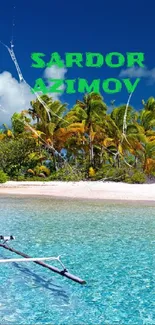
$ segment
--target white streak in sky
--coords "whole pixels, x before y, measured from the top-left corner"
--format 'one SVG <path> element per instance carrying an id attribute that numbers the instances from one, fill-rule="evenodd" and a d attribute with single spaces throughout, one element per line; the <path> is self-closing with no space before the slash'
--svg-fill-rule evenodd
<path id="1" fill-rule="evenodd" d="M 26 81 L 23 76 L 17 60 L 13 49 L 14 46 L 11 42 L 11 47 L 10 49 L 7 45 L 0 41 L 1 44 L 6 48 L 7 48 L 8 51 L 11 57 L 11 58 L 15 65 L 19 78 L 21 84 L 23 83 L 29 88 L 30 92 L 32 89 L 28 83 Z M 55 116 L 62 120 L 64 120 L 63 118 L 59 116 L 55 113 L 51 111 L 50 112 L 49 114 L 49 108 L 46 104 L 38 94 L 39 93 L 34 92 L 34 94 L 45 109 L 48 115 L 49 120 L 50 122 L 51 118 L 50 114 Z M 67 122 L 66 119 L 65 122 Z"/>

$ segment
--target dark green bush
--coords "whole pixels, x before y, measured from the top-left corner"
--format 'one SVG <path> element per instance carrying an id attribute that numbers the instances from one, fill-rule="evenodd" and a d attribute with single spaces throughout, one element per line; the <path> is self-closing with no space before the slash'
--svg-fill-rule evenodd
<path id="1" fill-rule="evenodd" d="M 104 179 L 108 181 L 117 181 L 115 182 L 125 181 L 125 179 L 127 175 L 127 170 L 126 172 L 125 168 L 116 168 L 109 166 L 111 165 L 106 165 L 101 168 L 101 169 L 97 171 L 95 176 L 94 179 L 96 180 L 100 180 Z"/>
<path id="2" fill-rule="evenodd" d="M 35 176 L 31 177 L 25 177 L 25 181 L 38 181 L 47 182 L 51 180 L 48 178 L 43 178 L 38 176 Z"/>
<path id="3" fill-rule="evenodd" d="M 64 167 L 59 170 L 58 171 L 53 173 L 49 178 L 49 180 L 53 180 L 68 181 L 79 181 L 84 179 L 84 177 L 83 173 L 74 168 L 70 166 L 66 166 L 68 167 Z"/>
<path id="4" fill-rule="evenodd" d="M 9 178 L 8 177 L 6 173 L 4 173 L 1 169 L 0 172 L 0 183 L 4 183 L 7 182 Z"/>
<path id="5" fill-rule="evenodd" d="M 24 175 L 21 175 L 17 177 L 17 181 L 25 181 L 26 180 Z"/>
<path id="6" fill-rule="evenodd" d="M 137 184 L 141 184 L 145 183 L 147 178 L 146 177 L 146 176 L 143 172 L 135 171 L 131 177 L 129 183 L 130 181 L 133 185 L 134 183 Z"/>

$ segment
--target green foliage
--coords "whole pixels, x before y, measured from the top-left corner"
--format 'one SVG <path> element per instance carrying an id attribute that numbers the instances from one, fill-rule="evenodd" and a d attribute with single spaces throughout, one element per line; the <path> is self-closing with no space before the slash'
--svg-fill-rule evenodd
<path id="1" fill-rule="evenodd" d="M 111 118 L 115 121 L 115 123 L 119 129 L 122 129 L 123 128 L 123 124 L 124 116 L 126 109 L 126 105 L 122 105 L 122 106 L 115 108 L 113 110 L 111 114 Z M 129 106 L 127 112 L 127 123 L 129 123 L 130 122 L 132 118 L 133 108 Z"/>
<path id="2" fill-rule="evenodd" d="M 11 119 L 13 131 L 14 134 L 20 134 L 24 132 L 25 126 L 25 121 L 26 123 L 30 122 L 30 119 L 25 117 L 22 113 L 14 113 Z"/>
<path id="3" fill-rule="evenodd" d="M 32 177 L 27 177 L 26 176 L 25 181 L 40 181 L 47 182 L 51 180 L 48 178 L 43 178 L 42 180 L 42 178 L 38 176 L 34 176 Z"/>
<path id="4" fill-rule="evenodd" d="M 29 161 L 29 154 L 37 149 L 36 148 L 35 140 L 32 138 L 20 137 L 22 138 L 13 139 L 4 141 L 0 141 L 0 168 L 4 170 L 8 175 L 12 177 L 12 176 L 19 175 L 19 170 L 20 172 L 21 167 L 25 166 L 26 167 Z"/>
<path id="5" fill-rule="evenodd" d="M 83 180 L 84 176 L 80 171 L 74 168 L 67 166 L 66 166 L 64 167 L 58 171 L 52 174 L 49 178 L 51 180 L 70 181 L 78 181 Z"/>
<path id="6" fill-rule="evenodd" d="M 34 169 L 33 171 L 33 175 L 32 174 L 31 172 L 31 174 L 32 176 L 37 176 L 40 174 L 40 166 L 37 165 Z"/>
<path id="7" fill-rule="evenodd" d="M 127 177 L 127 172 L 125 168 L 119 168 L 111 167 L 110 165 L 106 165 L 99 169 L 95 176 L 95 180 L 108 180 L 117 182 L 121 181 L 125 181 L 126 175 Z"/>
<path id="8" fill-rule="evenodd" d="M 19 181 L 25 181 L 26 179 L 24 175 L 20 175 L 18 176 L 17 176 L 16 180 Z"/>
<path id="9" fill-rule="evenodd" d="M 8 178 L 7 174 L 2 171 L 4 170 L 0 170 L 0 183 L 4 183 L 8 181 L 9 178 Z"/>
<path id="10" fill-rule="evenodd" d="M 12 129 L 10 130 L 7 125 L 3 125 L 3 129 L 0 132 L 0 169 L 12 179 L 21 180 L 39 180 L 45 176 L 44 180 L 55 180 L 74 181 L 90 179 L 93 180 L 119 181 L 132 183 L 142 183 L 146 181 L 146 174 L 148 179 L 155 171 L 155 98 L 151 97 L 145 102 L 143 101 L 143 110 L 137 112 L 130 106 L 122 105 L 118 107 L 113 107 L 113 111 L 109 114 L 107 112 L 107 106 L 100 94 L 92 92 L 84 95 L 83 100 L 77 100 L 73 108 L 67 111 L 66 104 L 54 100 L 45 94 L 42 98 L 49 110 L 47 110 L 38 99 L 31 102 L 31 106 L 28 110 L 15 113 L 12 117 Z M 64 158 L 60 155 L 63 151 Z M 124 120 L 127 127 L 125 129 Z"/>
<path id="11" fill-rule="evenodd" d="M 146 182 L 146 175 L 143 173 L 138 171 L 134 171 L 136 172 L 131 176 L 130 182 L 133 184 L 142 184 Z"/>

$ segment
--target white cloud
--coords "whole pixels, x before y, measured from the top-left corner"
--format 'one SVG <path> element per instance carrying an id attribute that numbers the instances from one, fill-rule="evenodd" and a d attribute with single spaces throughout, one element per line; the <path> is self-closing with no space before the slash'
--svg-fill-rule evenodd
<path id="1" fill-rule="evenodd" d="M 154 68 L 150 70 L 147 69 L 147 67 L 142 68 L 140 67 L 132 67 L 125 70 L 122 70 L 119 75 L 121 77 L 138 78 L 147 78 L 149 81 L 154 82 L 155 82 L 155 68 Z"/>
<path id="2" fill-rule="evenodd" d="M 24 83 L 19 83 L 16 79 L 12 77 L 11 73 L 4 71 L 4 72 L 0 74 L 0 125 L 3 123 L 9 123 L 10 125 L 10 119 L 14 112 L 18 112 L 22 110 L 27 109 L 30 107 L 30 102 L 34 97 L 34 96 L 30 91 L 29 87 Z"/>
<path id="3" fill-rule="evenodd" d="M 64 79 L 65 74 L 67 71 L 67 69 L 65 68 L 60 68 L 56 66 L 51 66 L 53 67 L 47 68 L 45 69 L 44 74 L 43 74 L 45 78 L 61 79 Z"/>
<path id="4" fill-rule="evenodd" d="M 0 126 L 4 123 L 6 123 L 10 124 L 10 119 L 14 112 L 20 112 L 21 110 L 28 109 L 30 106 L 30 101 L 36 97 L 35 95 L 31 93 L 30 88 L 25 83 L 21 83 L 12 76 L 10 72 L 4 71 L 4 72 L 0 74 Z M 43 74 L 44 78 L 63 79 L 67 70 L 63 68 L 53 67 L 49 68 L 46 68 Z M 63 94 L 60 93 L 55 93 L 57 94 L 50 93 L 49 95 L 55 99 L 59 99 L 57 98 Z"/>
<path id="5" fill-rule="evenodd" d="M 67 72 L 68 71 L 64 68 L 60 68 L 56 66 L 51 66 L 53 67 L 47 68 L 45 70 L 43 76 L 47 81 L 48 86 L 52 85 L 53 83 L 49 81 L 48 82 L 48 78 L 57 79 L 65 79 L 65 75 Z M 57 100 L 63 93 L 49 93 L 49 94 L 53 99 Z M 65 90 L 63 89 L 65 89 L 65 85 L 64 84 L 57 89 Z"/>

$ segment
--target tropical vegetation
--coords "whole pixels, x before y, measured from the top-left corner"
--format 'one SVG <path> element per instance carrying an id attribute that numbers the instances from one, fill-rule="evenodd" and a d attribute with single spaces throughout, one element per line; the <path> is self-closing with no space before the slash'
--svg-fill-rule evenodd
<path id="1" fill-rule="evenodd" d="M 111 113 L 108 112 L 108 107 L 101 95 L 97 93 L 91 93 L 84 95 L 83 100 L 77 100 L 74 106 L 69 110 L 65 104 L 46 95 L 41 96 L 41 100 L 37 99 L 31 102 L 30 108 L 23 110 L 19 113 L 14 113 L 11 119 L 12 126 L 9 128 L 5 123 L 0 131 L 0 183 L 8 179 L 21 180 L 37 180 L 42 178 L 47 181 L 52 180 L 78 181 L 79 180 L 107 180 L 120 181 L 132 183 L 143 183 L 155 179 L 155 98 L 151 97 L 146 102 L 142 100 L 142 107 L 137 111 L 131 106 L 122 105 L 117 107 L 112 101 L 113 108 Z"/>

